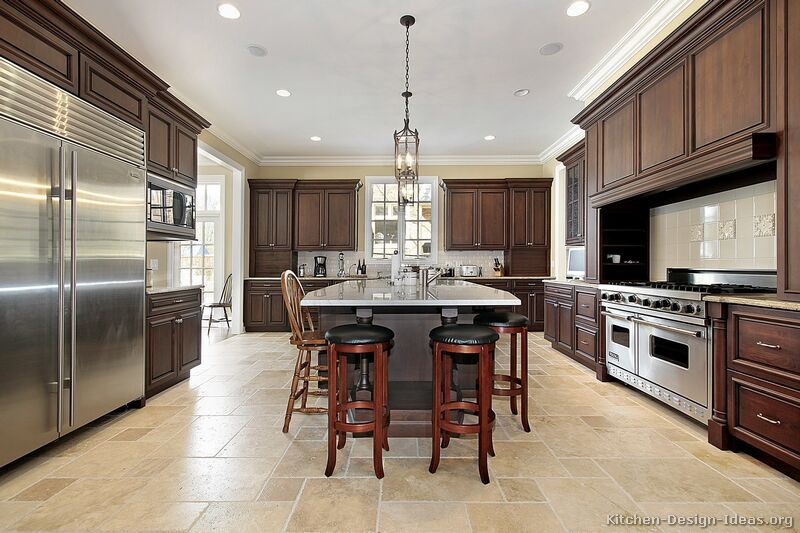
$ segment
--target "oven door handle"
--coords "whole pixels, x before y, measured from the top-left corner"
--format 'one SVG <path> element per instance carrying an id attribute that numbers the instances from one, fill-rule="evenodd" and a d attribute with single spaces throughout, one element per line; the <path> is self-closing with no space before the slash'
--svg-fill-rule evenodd
<path id="1" fill-rule="evenodd" d="M 634 319 L 630 316 L 626 316 L 613 313 L 605 311 L 601 311 L 601 315 L 605 316 L 622 320 L 630 321 Z"/>
<path id="2" fill-rule="evenodd" d="M 659 324 L 647 321 L 633 316 L 630 320 L 638 324 L 642 324 L 650 326 L 672 332 L 686 335 L 694 337 L 702 337 L 702 332 L 694 330 L 689 330 L 681 328 Z"/>

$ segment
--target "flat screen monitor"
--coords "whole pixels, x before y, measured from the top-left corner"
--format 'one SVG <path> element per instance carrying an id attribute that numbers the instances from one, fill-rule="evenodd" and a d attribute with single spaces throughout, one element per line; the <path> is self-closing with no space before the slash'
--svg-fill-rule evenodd
<path id="1" fill-rule="evenodd" d="M 570 278 L 576 278 L 583 279 L 585 276 L 585 248 L 581 247 L 569 248 L 567 258 L 567 270 L 566 275 Z"/>

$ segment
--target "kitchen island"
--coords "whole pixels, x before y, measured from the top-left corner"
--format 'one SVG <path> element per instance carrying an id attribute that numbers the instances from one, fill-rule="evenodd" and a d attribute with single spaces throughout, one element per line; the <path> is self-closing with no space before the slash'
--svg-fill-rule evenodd
<path id="1" fill-rule="evenodd" d="M 427 287 L 417 284 L 389 284 L 389 280 L 367 280 L 347 281 L 308 293 L 300 305 L 319 309 L 320 330 L 325 330 L 338 325 L 359 322 L 386 326 L 395 332 L 394 344 L 389 357 L 389 402 L 392 413 L 391 436 L 427 436 L 430 431 L 432 364 L 428 333 L 436 326 L 451 323 L 471 323 L 474 315 L 485 310 L 506 309 L 522 304 L 520 299 L 508 292 L 461 280 L 446 280 L 440 278 Z M 354 358 L 351 365 L 362 370 L 348 373 L 352 377 L 351 396 L 370 396 L 372 379 L 366 371 L 366 365 Z M 475 365 L 463 362 L 457 365 L 455 384 L 468 395 L 475 383 Z"/>

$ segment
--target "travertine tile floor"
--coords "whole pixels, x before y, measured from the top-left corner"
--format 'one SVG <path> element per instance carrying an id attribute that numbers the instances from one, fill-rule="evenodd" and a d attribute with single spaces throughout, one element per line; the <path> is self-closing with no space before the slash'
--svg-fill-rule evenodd
<path id="1" fill-rule="evenodd" d="M 495 399 L 498 422 L 494 437 L 497 456 L 490 459 L 491 485 L 481 485 L 477 472 L 474 440 L 453 440 L 436 475 L 427 473 L 430 444 L 427 439 L 393 439 L 385 461 L 386 476 L 381 482 L 373 477 L 369 441 L 351 439 L 339 455 L 335 477 L 324 478 L 326 417 L 318 415 L 295 415 L 289 436 L 280 432 L 294 354 L 284 334 L 244 334 L 205 346 L 204 362 L 186 382 L 149 401 L 146 408 L 112 415 L 0 472 L 0 531 L 231 531 L 560 531 L 633 530 L 698 531 L 699 524 L 668 525 L 667 516 L 701 519 L 792 517 L 795 531 L 800 520 L 800 484 L 745 455 L 719 451 L 706 443 L 703 428 L 619 384 L 597 382 L 589 371 L 549 348 L 539 333 L 531 335 L 530 367 L 531 433 L 524 434 L 503 400 Z M 662 517 L 661 526 L 606 525 L 610 514 L 639 519 Z M 720 524 L 706 530 L 751 531 L 759 527 Z M 507 363 L 506 345 L 500 345 L 499 364 Z"/>

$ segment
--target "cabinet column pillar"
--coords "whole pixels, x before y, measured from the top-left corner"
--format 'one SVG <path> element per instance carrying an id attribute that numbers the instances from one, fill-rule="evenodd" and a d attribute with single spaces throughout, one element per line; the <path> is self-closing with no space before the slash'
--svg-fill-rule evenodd
<path id="1" fill-rule="evenodd" d="M 727 389 L 726 385 L 727 353 L 727 308 L 726 304 L 709 302 L 707 308 L 712 321 L 713 343 L 712 366 L 713 372 L 712 415 L 708 423 L 708 442 L 718 448 L 725 450 L 731 449 L 731 445 L 727 422 Z"/>

